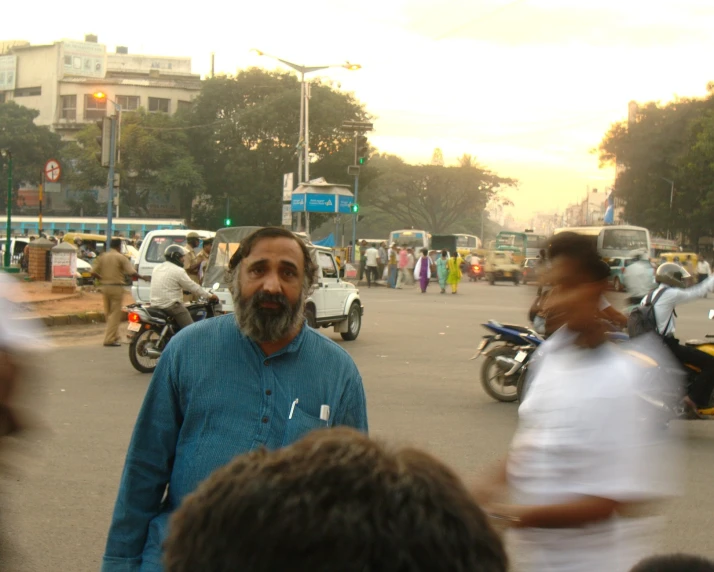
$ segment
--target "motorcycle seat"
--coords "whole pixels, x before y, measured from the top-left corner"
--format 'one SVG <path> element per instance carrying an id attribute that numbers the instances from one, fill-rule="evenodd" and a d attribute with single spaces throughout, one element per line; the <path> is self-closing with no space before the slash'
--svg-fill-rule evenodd
<path id="1" fill-rule="evenodd" d="M 695 339 L 690 339 L 692 340 L 687 340 L 684 345 L 691 347 L 695 347 L 703 345 L 707 343 L 706 341 Z"/>
<path id="2" fill-rule="evenodd" d="M 145 309 L 150 315 L 154 317 L 166 319 L 169 317 L 167 313 L 162 309 L 149 307 L 145 307 Z"/>

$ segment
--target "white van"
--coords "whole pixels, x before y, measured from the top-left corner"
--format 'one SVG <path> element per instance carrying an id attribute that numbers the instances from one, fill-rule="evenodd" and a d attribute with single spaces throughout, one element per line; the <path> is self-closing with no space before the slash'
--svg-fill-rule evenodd
<path id="1" fill-rule="evenodd" d="M 184 247 L 188 247 L 187 236 L 191 231 L 196 233 L 202 238 L 211 238 L 216 234 L 211 231 L 187 229 L 167 230 L 154 230 L 149 232 L 144 239 L 139 250 L 137 269 L 138 274 L 142 276 L 151 276 L 155 267 L 166 261 L 163 255 L 166 248 L 174 243 Z M 137 302 L 150 303 L 150 282 L 139 279 L 133 283 L 131 291 L 133 297 Z"/>

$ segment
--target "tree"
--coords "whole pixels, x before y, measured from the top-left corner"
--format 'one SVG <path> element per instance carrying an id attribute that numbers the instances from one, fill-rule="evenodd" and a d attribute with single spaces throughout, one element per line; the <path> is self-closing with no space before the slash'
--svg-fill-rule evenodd
<path id="1" fill-rule="evenodd" d="M 0 104 L 0 149 L 8 149 L 12 152 L 13 160 L 13 174 L 14 188 L 18 189 L 21 183 L 39 184 L 43 167 L 47 160 L 58 157 L 61 142 L 59 136 L 43 126 L 37 126 L 33 120 L 39 116 L 38 111 L 18 105 L 13 101 Z M 6 164 L 0 161 L 0 167 L 3 173 L 2 181 L 6 181 Z M 2 197 L 6 197 L 6 183 L 0 186 Z M 7 203 L 3 199 L 2 206 Z"/>
<path id="2" fill-rule="evenodd" d="M 194 158 L 202 170 L 208 193 L 202 203 L 200 218 L 202 226 L 217 227 L 223 218 L 225 197 L 230 197 L 233 224 L 279 224 L 282 199 L 282 174 L 295 171 L 302 147 L 298 143 L 300 99 L 300 86 L 295 75 L 252 68 L 239 72 L 235 77 L 221 76 L 205 81 L 191 113 L 190 122 L 197 128 L 192 131 L 191 147 Z M 353 136 L 340 130 L 343 121 L 370 119 L 362 105 L 352 96 L 317 81 L 311 83 L 310 116 L 310 178 L 323 177 L 333 183 L 352 183 L 345 170 L 353 161 Z M 314 217 L 314 223 L 319 224 L 320 217 Z"/>
<path id="3" fill-rule="evenodd" d="M 150 193 L 160 193 L 167 195 L 178 191 L 180 216 L 190 221 L 192 216 L 192 204 L 194 197 L 201 194 L 204 189 L 203 178 L 189 151 L 189 126 L 183 118 L 159 113 L 149 113 L 141 109 L 135 112 L 124 113 L 122 117 L 120 144 L 120 157 L 116 171 L 120 174 L 121 190 L 121 203 L 133 213 L 146 215 Z M 77 143 L 69 145 L 65 154 L 71 167 L 67 177 L 69 183 L 77 190 L 86 190 L 105 186 L 107 181 L 107 170 L 100 165 L 95 156 L 98 149 L 96 139 L 100 133 L 97 124 L 91 124 L 77 134 Z"/>
<path id="4" fill-rule="evenodd" d="M 711 96 L 706 99 L 677 99 L 663 106 L 655 102 L 650 102 L 640 107 L 632 123 L 622 122 L 613 124 L 600 143 L 599 154 L 601 165 L 617 165 L 616 196 L 625 200 L 625 218 L 632 223 L 643 226 L 660 235 L 669 231 L 693 237 L 702 231 L 700 216 L 711 218 L 713 212 L 701 208 L 703 197 L 695 185 L 692 165 L 702 162 L 702 156 L 696 158 L 689 152 L 703 128 L 699 123 L 703 113 L 714 107 L 714 101 Z M 670 212 L 671 185 L 667 180 L 675 181 L 676 192 L 673 208 Z M 690 166 L 686 172 L 682 170 L 688 162 Z"/>
<path id="5" fill-rule="evenodd" d="M 513 179 L 501 177 L 485 168 L 474 166 L 469 162 L 466 166 L 448 167 L 429 165 L 409 165 L 393 156 L 373 158 L 374 166 L 380 173 L 364 190 L 365 202 L 391 215 L 404 227 L 424 228 L 434 233 L 448 233 L 468 219 L 480 222 L 482 211 L 488 202 L 496 197 L 503 188 L 516 186 L 517 182 Z"/>

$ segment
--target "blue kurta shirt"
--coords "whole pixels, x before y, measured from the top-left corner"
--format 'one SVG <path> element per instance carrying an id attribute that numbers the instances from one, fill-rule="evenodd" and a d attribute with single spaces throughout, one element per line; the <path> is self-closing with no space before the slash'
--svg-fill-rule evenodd
<path id="1" fill-rule="evenodd" d="M 106 572 L 161 572 L 161 546 L 166 535 L 170 514 L 197 485 L 219 467 L 228 463 L 236 456 L 260 447 L 276 449 L 294 442 L 313 429 L 343 424 L 367 432 L 366 402 L 361 377 L 350 355 L 336 344 L 309 327 L 303 327 L 300 334 L 286 347 L 267 358 L 259 346 L 241 333 L 232 314 L 200 322 L 181 331 L 168 345 L 157 366 L 138 417 L 127 455 L 106 548 L 102 570 Z M 321 405 L 330 405 L 330 417 L 327 423 L 319 419 Z M 291 419 L 290 414 L 295 399 L 296 403 Z"/>

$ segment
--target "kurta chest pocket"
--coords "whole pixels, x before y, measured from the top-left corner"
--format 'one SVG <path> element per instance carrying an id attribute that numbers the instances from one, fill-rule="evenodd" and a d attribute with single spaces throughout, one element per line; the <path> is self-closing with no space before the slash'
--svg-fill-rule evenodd
<path id="1" fill-rule="evenodd" d="M 282 446 L 287 446 L 295 442 L 308 433 L 316 429 L 321 428 L 328 427 L 328 422 L 313 416 L 303 411 L 297 404 L 293 411 L 292 418 L 288 419 L 286 423 L 286 427 L 283 439 Z"/>

